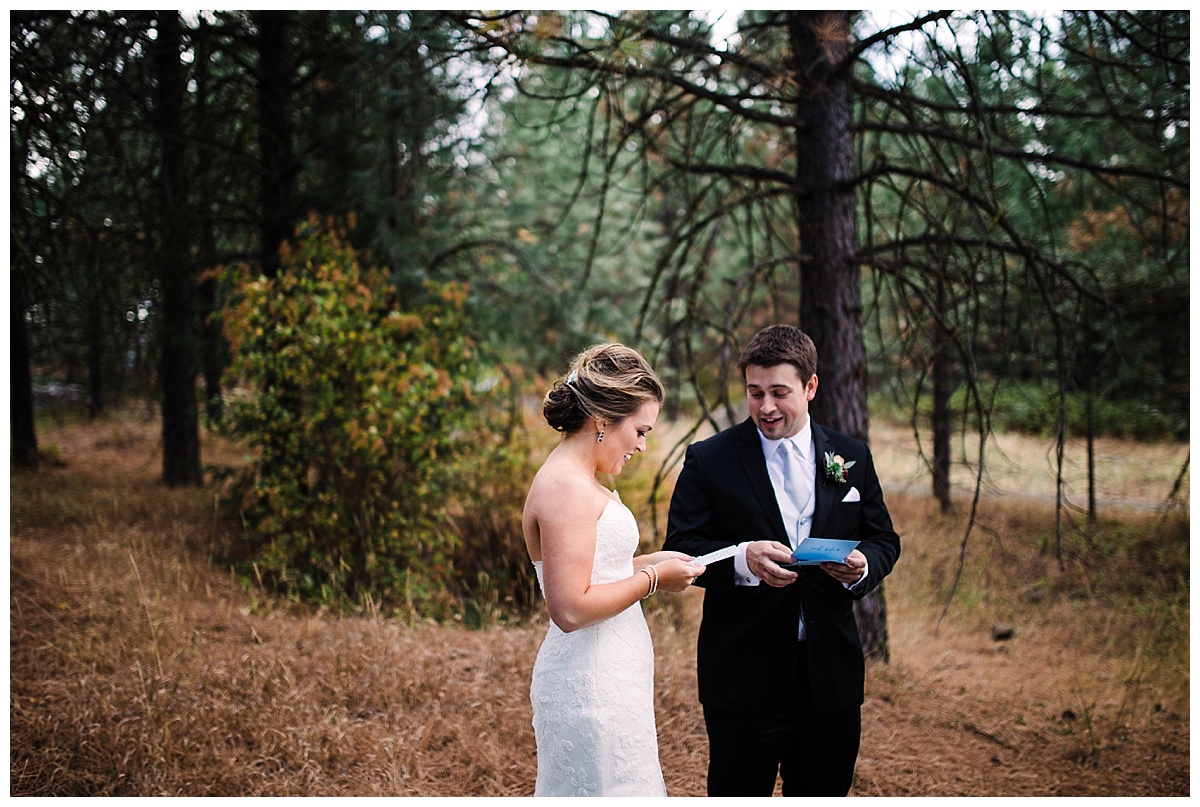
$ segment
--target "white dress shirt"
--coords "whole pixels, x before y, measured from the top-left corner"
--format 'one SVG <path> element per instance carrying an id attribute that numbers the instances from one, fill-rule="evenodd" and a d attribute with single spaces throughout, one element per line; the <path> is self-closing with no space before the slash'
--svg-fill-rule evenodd
<path id="1" fill-rule="evenodd" d="M 807 474 L 809 496 L 806 504 L 798 507 L 784 491 L 786 453 L 778 449 L 785 440 L 769 440 L 758 431 L 769 475 L 793 550 L 800 541 L 809 536 L 815 507 L 816 476 L 815 448 L 812 436 L 811 419 L 806 419 L 805 426 L 790 439 L 801 456 L 800 468 Z M 738 544 L 738 552 L 734 555 L 735 581 L 737 585 L 754 586 L 761 584 L 762 580 L 749 569 L 746 558 L 746 550 L 750 541 Z M 807 637 L 802 609 L 799 623 L 798 640 L 803 640 Z M 867 572 L 865 567 L 861 578 L 853 584 L 842 584 L 849 590 L 866 578 Z"/>

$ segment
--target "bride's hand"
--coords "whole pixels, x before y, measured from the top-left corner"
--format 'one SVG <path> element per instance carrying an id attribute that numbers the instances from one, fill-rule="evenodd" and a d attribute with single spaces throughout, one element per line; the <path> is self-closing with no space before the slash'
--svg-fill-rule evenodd
<path id="1" fill-rule="evenodd" d="M 703 574 L 706 568 L 689 562 L 689 556 L 675 552 L 662 553 L 672 556 L 654 563 L 654 569 L 658 574 L 658 590 L 676 593 L 682 592 L 692 585 L 696 578 Z"/>
<path id="2" fill-rule="evenodd" d="M 690 560 L 692 556 L 676 551 L 659 551 L 638 556 L 633 559 L 635 572 L 646 566 L 659 563 L 666 560 L 675 559 L 686 561 Z"/>

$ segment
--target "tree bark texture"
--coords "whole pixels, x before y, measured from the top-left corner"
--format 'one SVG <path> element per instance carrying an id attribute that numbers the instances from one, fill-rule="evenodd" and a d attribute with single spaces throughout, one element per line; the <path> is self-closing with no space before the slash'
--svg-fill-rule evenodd
<path id="1" fill-rule="evenodd" d="M 881 588 L 854 603 L 854 612 L 859 632 L 861 646 L 866 657 L 880 660 L 887 664 L 890 659 L 887 625 L 887 605 Z"/>
<path id="2" fill-rule="evenodd" d="M 202 483 L 196 384 L 196 343 L 195 302 L 197 278 L 189 256 L 188 220 L 183 111 L 186 77 L 180 59 L 182 29 L 177 11 L 159 13 L 159 35 L 154 49 L 158 80 L 155 101 L 155 115 L 161 142 L 161 229 L 160 260 L 162 350 L 160 375 L 163 392 L 162 428 L 163 440 L 163 480 L 168 486 Z"/>
<path id="3" fill-rule="evenodd" d="M 809 409 L 815 421 L 866 442 L 868 435 L 860 270 L 855 260 L 856 236 L 851 96 L 846 56 L 850 39 L 850 15 L 844 11 L 789 12 L 789 27 L 797 90 L 797 169 L 795 198 L 800 250 L 800 326 L 811 336 L 817 348 L 819 389 Z M 888 647 L 885 604 L 882 587 L 854 603 L 864 655 L 887 659 Z"/>
<path id="4" fill-rule="evenodd" d="M 800 326 L 812 337 L 818 352 L 819 392 L 811 407 L 815 420 L 864 441 L 868 433 L 862 324 L 861 276 L 854 259 L 856 244 L 850 85 L 843 65 L 850 33 L 848 12 L 832 12 L 791 12 L 789 19 L 798 90 L 797 118 L 804 123 L 797 128 L 797 186 L 795 196 L 800 252 Z"/>

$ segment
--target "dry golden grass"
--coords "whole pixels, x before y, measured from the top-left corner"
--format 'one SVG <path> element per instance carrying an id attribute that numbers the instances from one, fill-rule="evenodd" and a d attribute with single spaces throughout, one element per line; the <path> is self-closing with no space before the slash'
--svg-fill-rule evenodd
<path id="1" fill-rule="evenodd" d="M 158 423 L 130 416 L 91 425 L 60 425 L 41 438 L 58 446 L 65 465 L 11 478 L 10 607 L 10 795 L 439 796 L 521 796 L 531 793 L 536 767 L 527 684 L 546 621 L 479 631 L 423 623 L 411 625 L 370 613 L 347 617 L 268 605 L 208 559 L 229 539 L 215 513 L 213 489 L 169 490 L 159 484 Z M 887 586 L 892 659 L 869 667 L 863 745 L 854 793 L 861 796 L 1189 795 L 1188 548 L 1186 514 L 1163 523 L 1135 512 L 1098 526 L 1089 541 L 1071 534 L 1065 571 L 1044 548 L 1053 532 L 1053 511 L 1036 496 L 989 497 L 965 554 L 965 573 L 946 616 L 940 620 L 959 559 L 963 523 L 936 513 L 907 465 L 903 434 L 877 427 L 876 450 L 905 550 Z M 703 795 L 707 745 L 695 691 L 695 637 L 702 591 L 656 598 L 647 609 L 656 649 L 657 714 L 664 773 L 671 795 Z M 1146 480 L 1145 468 L 1174 464 L 1178 446 L 1111 445 L 1113 479 Z M 205 442 L 206 462 L 238 462 L 238 450 L 219 441 Z M 1169 472 L 1134 497 L 1161 502 L 1174 476 Z M 1017 627 L 1013 640 L 995 643 L 989 631 L 1000 620 Z M 645 485 L 648 464 L 620 486 Z M 1022 494 L 1037 492 L 1022 476 Z"/>

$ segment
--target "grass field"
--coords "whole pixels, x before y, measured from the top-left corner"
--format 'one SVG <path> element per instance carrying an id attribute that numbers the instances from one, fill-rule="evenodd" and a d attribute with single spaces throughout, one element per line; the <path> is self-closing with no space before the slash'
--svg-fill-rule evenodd
<path id="1" fill-rule="evenodd" d="M 344 616 L 284 607 L 241 585 L 208 558 L 228 536 L 211 489 L 170 490 L 159 484 L 158 422 L 127 414 L 91 424 L 53 424 L 38 436 L 62 461 L 31 474 L 13 473 L 10 485 L 10 795 L 181 796 L 522 796 L 531 794 L 536 767 L 527 685 L 546 619 L 484 630 L 399 620 L 378 612 Z M 1162 517 L 1158 511 L 1187 455 L 1187 445 L 1104 442 L 1098 471 L 1100 519 L 1082 532 L 1065 525 L 1062 569 L 1055 552 L 1053 451 L 1045 443 L 1009 436 L 997 439 L 976 526 L 963 549 L 971 472 L 955 479 L 960 513 L 945 517 L 932 505 L 911 434 L 875 423 L 871 442 L 905 551 L 886 585 L 892 661 L 869 665 L 863 741 L 854 796 L 1190 796 L 1189 502 Z M 646 601 L 656 652 L 657 717 L 664 774 L 672 796 L 703 795 L 707 748 L 695 690 L 694 646 L 702 590 Z M 1070 447 L 1070 502 L 1084 504 L 1080 446 Z M 205 462 L 237 463 L 237 447 L 205 437 Z M 650 462 L 619 482 L 623 493 L 647 489 Z M 1013 639 L 995 641 L 991 629 L 999 621 L 1015 626 Z M 964 571 L 950 598 L 961 557 Z"/>

